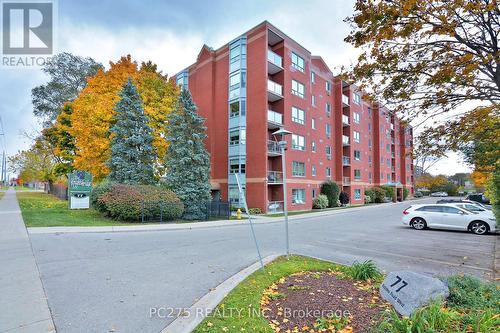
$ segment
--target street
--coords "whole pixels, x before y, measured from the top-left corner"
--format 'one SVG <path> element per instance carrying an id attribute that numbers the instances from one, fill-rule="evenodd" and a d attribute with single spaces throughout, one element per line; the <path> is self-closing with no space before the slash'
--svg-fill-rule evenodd
<path id="1" fill-rule="evenodd" d="M 258 260 L 248 224 L 223 227 L 165 231 L 141 232 L 62 234 L 30 234 L 34 252 L 55 324 L 58 332 L 158 332 L 175 318 L 150 318 L 151 307 L 180 308 L 188 307 L 218 284 Z M 411 203 L 403 203 L 346 210 L 331 216 L 295 218 L 290 222 L 290 243 L 292 252 L 330 260 L 344 264 L 371 259 L 383 270 L 407 269 L 443 275 L 463 272 L 492 280 L 495 235 L 479 236 L 463 232 L 429 230 L 417 231 L 401 225 L 401 211 Z M 284 222 L 255 225 L 256 232 L 263 256 L 284 252 Z M 431 203 L 437 199 L 426 199 Z"/>

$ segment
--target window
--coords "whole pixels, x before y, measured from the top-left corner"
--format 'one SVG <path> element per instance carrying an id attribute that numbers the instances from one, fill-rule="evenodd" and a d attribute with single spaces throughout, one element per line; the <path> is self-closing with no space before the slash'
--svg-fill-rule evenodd
<path id="1" fill-rule="evenodd" d="M 381 180 L 384 179 L 384 174 L 382 173 L 381 172 L 380 177 Z"/>
<path id="2" fill-rule="evenodd" d="M 304 98 L 305 90 L 304 85 L 298 81 L 292 80 L 292 94 L 298 96 L 302 98 Z"/>
<path id="3" fill-rule="evenodd" d="M 316 166 L 314 165 L 312 165 L 311 172 L 312 176 L 316 176 Z"/>
<path id="4" fill-rule="evenodd" d="M 331 177 L 331 168 L 330 167 L 326 167 L 326 175 L 327 177 Z"/>
<path id="5" fill-rule="evenodd" d="M 389 152 L 390 152 L 390 144 L 386 144 L 386 151 Z"/>
<path id="6" fill-rule="evenodd" d="M 354 192 L 354 199 L 357 200 L 361 200 L 361 189 L 355 189 Z"/>
<path id="7" fill-rule="evenodd" d="M 233 174 L 238 173 L 240 173 L 245 174 L 246 170 L 246 167 L 245 160 L 243 157 L 241 160 L 237 158 L 233 159 L 230 159 L 229 162 L 230 166 L 229 169 L 229 173 Z"/>
<path id="8" fill-rule="evenodd" d="M 230 62 L 233 63 L 239 60 L 239 57 L 241 52 L 241 48 L 239 44 L 235 44 L 237 45 L 232 46 L 230 52 Z"/>
<path id="9" fill-rule="evenodd" d="M 230 90 L 233 90 L 240 87 L 239 86 L 241 81 L 241 72 L 236 72 L 230 76 L 229 82 Z"/>
<path id="10" fill-rule="evenodd" d="M 368 146 L 371 151 L 372 146 L 372 142 L 370 138 L 368 141 Z"/>
<path id="11" fill-rule="evenodd" d="M 368 176 L 370 182 L 371 184 L 372 178 L 372 173 L 370 172 L 369 171 Z"/>
<path id="12" fill-rule="evenodd" d="M 360 94 L 356 93 L 353 93 L 353 100 L 355 104 L 359 105 L 361 101 L 361 99 Z"/>
<path id="13" fill-rule="evenodd" d="M 311 118 L 311 125 L 312 129 L 316 129 L 316 123 L 315 118 Z"/>
<path id="14" fill-rule="evenodd" d="M 463 214 L 462 211 L 454 207 L 445 206 L 441 209 L 443 209 L 444 213 L 453 214 Z"/>
<path id="15" fill-rule="evenodd" d="M 359 124 L 360 122 L 360 114 L 356 112 L 353 112 L 353 116 L 354 122 Z"/>
<path id="16" fill-rule="evenodd" d="M 361 178 L 361 170 L 357 169 L 355 169 L 354 172 L 354 179 L 356 180 L 360 180 Z"/>
<path id="17" fill-rule="evenodd" d="M 368 113 L 371 117 L 372 112 L 372 108 L 370 107 L 368 107 Z"/>
<path id="18" fill-rule="evenodd" d="M 292 121 L 303 125 L 305 124 L 305 112 L 302 110 L 298 108 L 294 107 L 292 107 Z"/>
<path id="19" fill-rule="evenodd" d="M 371 123 L 368 123 L 368 130 L 370 134 L 371 132 Z"/>
<path id="20" fill-rule="evenodd" d="M 229 134 L 229 140 L 230 140 L 229 144 L 232 145 L 245 144 L 246 142 L 246 129 L 242 129 L 238 130 L 231 130 Z"/>
<path id="21" fill-rule="evenodd" d="M 331 93 L 331 83 L 328 81 L 326 81 L 325 84 L 325 89 L 328 95 Z"/>
<path id="22" fill-rule="evenodd" d="M 387 181 L 390 182 L 391 182 L 391 176 L 388 172 L 387 177 Z"/>
<path id="23" fill-rule="evenodd" d="M 369 166 L 373 165 L 372 164 L 372 157 L 370 154 L 368 157 Z"/>
<path id="24" fill-rule="evenodd" d="M 316 98 L 313 94 L 311 97 L 311 102 L 312 106 L 316 106 Z"/>
<path id="25" fill-rule="evenodd" d="M 325 147 L 325 151 L 326 155 L 331 155 L 331 147 L 330 145 L 326 145 Z"/>
<path id="26" fill-rule="evenodd" d="M 311 144 L 311 150 L 312 152 L 316 152 L 316 145 L 315 141 L 312 141 Z"/>
<path id="27" fill-rule="evenodd" d="M 305 195 L 305 189 L 292 189 L 292 204 L 304 204 L 306 200 Z"/>
<path id="28" fill-rule="evenodd" d="M 316 189 L 312 189 L 312 197 L 313 199 L 316 198 Z"/>
<path id="29" fill-rule="evenodd" d="M 176 79 L 177 85 L 181 86 L 184 90 L 184 88 L 188 88 L 188 72 L 186 71 L 184 71 L 178 74 Z"/>
<path id="30" fill-rule="evenodd" d="M 354 150 L 354 159 L 358 161 L 362 160 L 361 159 L 361 152 L 357 150 Z"/>
<path id="31" fill-rule="evenodd" d="M 232 203 L 230 204 L 238 205 L 240 200 L 240 195 L 239 190 L 237 186 L 229 186 L 228 192 L 229 200 Z M 243 187 L 243 191 L 245 190 Z"/>
<path id="32" fill-rule="evenodd" d="M 327 102 L 325 106 L 326 113 L 329 118 L 331 115 L 331 104 Z"/>
<path id="33" fill-rule="evenodd" d="M 304 59 L 293 52 L 291 57 L 292 61 L 292 66 L 302 72 L 304 72 Z"/>
<path id="34" fill-rule="evenodd" d="M 245 112 L 246 102 L 243 100 L 241 101 L 232 102 L 229 106 L 230 112 L 230 117 L 232 117 L 245 116 Z"/>
<path id="35" fill-rule="evenodd" d="M 383 158 L 382 156 L 380 159 L 380 164 L 384 164 L 385 160 L 384 156 Z"/>
<path id="36" fill-rule="evenodd" d="M 444 212 L 444 209 L 442 209 L 446 206 L 426 206 L 416 209 L 418 211 L 435 212 L 440 212 L 438 213 Z"/>
<path id="37" fill-rule="evenodd" d="M 312 84 L 315 84 L 315 76 L 316 78 L 315 72 L 311 71 L 311 80 Z"/>
<path id="38" fill-rule="evenodd" d="M 353 131 L 353 133 L 354 141 L 358 143 L 360 142 L 360 133 L 356 131 Z"/>
<path id="39" fill-rule="evenodd" d="M 305 151 L 305 138 L 302 136 L 296 134 L 292 134 L 292 149 L 296 150 L 300 150 Z"/>
<path id="40" fill-rule="evenodd" d="M 292 176 L 297 177 L 304 177 L 305 175 L 305 163 L 303 162 L 292 161 Z"/>
<path id="41" fill-rule="evenodd" d="M 331 136 L 331 126 L 330 124 L 326 124 L 326 134 L 329 139 Z"/>

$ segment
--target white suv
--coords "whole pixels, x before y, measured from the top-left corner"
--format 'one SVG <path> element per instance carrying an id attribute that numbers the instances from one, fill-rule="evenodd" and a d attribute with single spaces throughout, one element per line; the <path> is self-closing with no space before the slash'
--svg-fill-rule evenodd
<path id="1" fill-rule="evenodd" d="M 473 212 L 457 206 L 454 204 L 421 204 L 417 205 L 413 205 L 404 210 L 402 219 L 403 225 L 408 225 L 418 230 L 422 230 L 428 228 L 459 230 L 471 231 L 476 234 L 480 235 L 496 231 L 496 220 L 491 216 L 487 214 Z"/>

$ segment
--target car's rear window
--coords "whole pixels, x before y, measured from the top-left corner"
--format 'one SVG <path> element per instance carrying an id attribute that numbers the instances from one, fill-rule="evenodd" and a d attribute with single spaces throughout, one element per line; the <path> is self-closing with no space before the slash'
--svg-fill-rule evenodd
<path id="1" fill-rule="evenodd" d="M 435 212 L 443 212 L 443 207 L 445 206 L 438 206 L 430 205 L 428 206 L 424 206 L 417 209 L 417 211 Z"/>

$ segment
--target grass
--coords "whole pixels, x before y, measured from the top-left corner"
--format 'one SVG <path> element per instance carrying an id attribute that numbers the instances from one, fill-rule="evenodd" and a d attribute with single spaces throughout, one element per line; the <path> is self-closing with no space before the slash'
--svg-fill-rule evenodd
<path id="1" fill-rule="evenodd" d="M 373 204 L 355 204 L 357 205 L 351 205 L 349 206 L 319 209 L 304 210 L 298 211 L 289 211 L 288 214 L 289 216 L 306 214 L 311 213 L 328 211 L 337 210 L 347 209 L 352 208 L 371 205 Z M 268 213 L 270 214 L 265 214 L 265 216 L 270 217 L 283 217 L 285 213 Z"/>
<path id="2" fill-rule="evenodd" d="M 131 225 L 118 222 L 104 217 L 98 212 L 93 209 L 79 210 L 69 210 L 67 201 L 59 199 L 51 195 L 37 192 L 21 192 L 16 193 L 20 206 L 24 221 L 27 227 L 42 227 L 65 226 L 101 226 L 124 225 Z"/>
<path id="3" fill-rule="evenodd" d="M 353 278 L 357 280 L 379 279 L 383 276 L 378 269 L 373 261 L 369 260 L 362 263 L 356 262 L 350 267 L 347 270 L 347 274 Z"/>
<path id="4" fill-rule="evenodd" d="M 226 296 L 214 311 L 212 315 L 208 317 L 193 331 L 194 333 L 209 332 L 217 333 L 222 332 L 253 332 L 270 333 L 274 332 L 265 318 L 260 315 L 260 303 L 264 290 L 277 281 L 282 278 L 297 272 L 306 271 L 317 271 L 342 270 L 342 266 L 319 260 L 297 256 L 291 256 L 289 260 L 282 257 L 267 265 L 265 271 L 260 270 L 254 273 L 242 282 Z M 234 316 L 227 316 L 230 310 Z"/>

